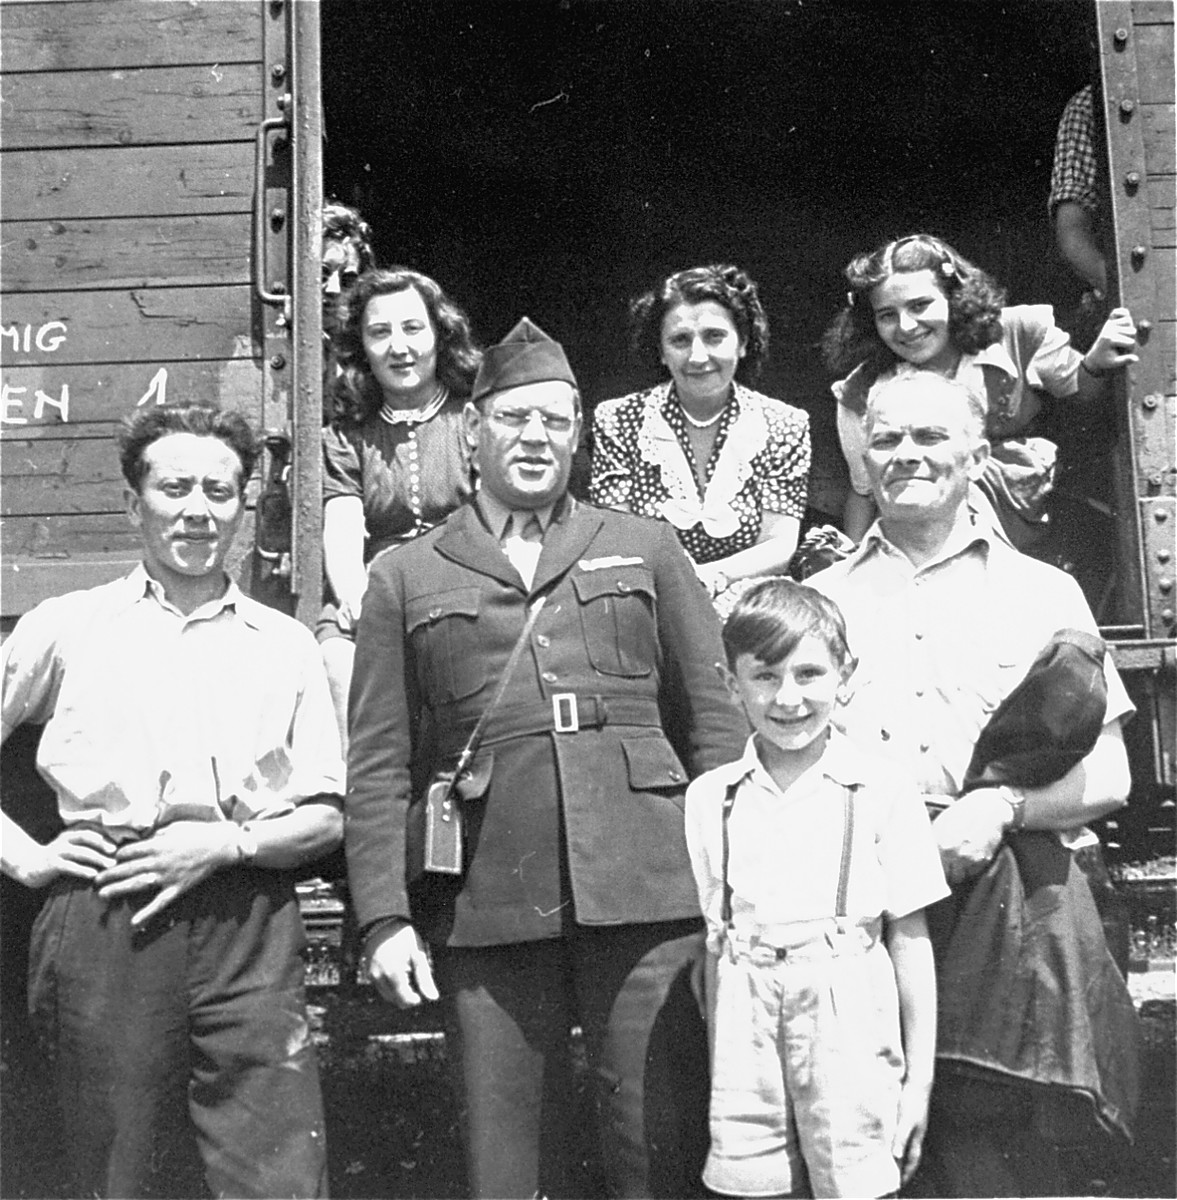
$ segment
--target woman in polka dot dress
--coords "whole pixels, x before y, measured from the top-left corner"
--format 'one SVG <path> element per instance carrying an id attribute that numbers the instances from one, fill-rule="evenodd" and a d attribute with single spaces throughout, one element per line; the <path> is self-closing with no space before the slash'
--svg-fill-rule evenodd
<path id="1" fill-rule="evenodd" d="M 336 349 L 341 366 L 336 399 L 337 416 L 323 432 L 324 470 L 324 562 L 329 594 L 316 630 L 327 669 L 342 736 L 346 745 L 346 708 L 355 650 L 354 631 L 367 581 L 366 564 L 380 551 L 406 542 L 440 522 L 472 494 L 471 462 L 461 414 L 481 357 L 473 342 L 468 319 L 431 278 L 406 268 L 371 270 L 360 277 L 346 299 L 346 316 L 338 332 Z"/>
<path id="2" fill-rule="evenodd" d="M 757 576 L 785 573 L 796 548 L 806 501 L 811 454 L 807 412 L 749 389 L 768 353 L 768 323 L 753 280 L 734 265 L 708 265 L 678 272 L 631 304 L 634 348 L 641 357 L 662 362 L 671 378 L 650 389 L 599 404 L 594 415 L 590 497 L 598 505 L 670 521 L 696 565 L 696 571 L 722 613 Z"/>

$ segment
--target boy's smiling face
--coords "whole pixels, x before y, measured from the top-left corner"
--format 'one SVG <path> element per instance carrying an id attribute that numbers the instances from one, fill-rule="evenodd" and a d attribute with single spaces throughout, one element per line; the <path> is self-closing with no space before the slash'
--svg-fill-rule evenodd
<path id="1" fill-rule="evenodd" d="M 824 640 L 810 633 L 802 637 L 792 652 L 775 664 L 768 664 L 750 653 L 740 654 L 733 670 L 724 668 L 724 678 L 734 699 L 742 706 L 755 732 L 760 753 L 768 767 L 775 761 L 803 769 L 819 759 L 825 745 L 827 731 L 843 685 L 849 677 L 853 664 L 841 665 Z"/>

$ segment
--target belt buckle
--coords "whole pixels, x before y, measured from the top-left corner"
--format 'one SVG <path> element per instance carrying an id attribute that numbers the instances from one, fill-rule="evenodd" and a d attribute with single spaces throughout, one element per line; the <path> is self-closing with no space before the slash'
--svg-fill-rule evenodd
<path id="1" fill-rule="evenodd" d="M 560 733 L 575 732 L 579 730 L 579 717 L 576 693 L 553 693 L 552 700 L 554 731 Z"/>

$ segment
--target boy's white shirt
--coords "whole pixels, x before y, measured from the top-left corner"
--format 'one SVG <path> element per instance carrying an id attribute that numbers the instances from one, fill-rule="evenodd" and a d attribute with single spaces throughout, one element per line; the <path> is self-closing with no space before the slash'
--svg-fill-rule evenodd
<path id="1" fill-rule="evenodd" d="M 703 774 L 688 787 L 685 810 L 686 839 L 708 934 L 708 948 L 718 951 L 722 929 L 723 871 L 722 805 L 729 785 L 740 785 L 729 820 L 729 880 L 733 888 L 733 927 L 739 936 L 758 936 L 771 943 L 788 928 L 795 937 L 798 922 L 822 922 L 834 917 L 843 835 L 843 789 L 857 785 L 854 838 L 847 903 L 849 921 L 864 925 L 884 914 L 897 918 L 922 908 L 949 894 L 930 824 L 919 789 L 883 760 L 861 751 L 833 728 L 822 758 L 782 792 L 761 762 L 752 736 L 741 758 Z"/>

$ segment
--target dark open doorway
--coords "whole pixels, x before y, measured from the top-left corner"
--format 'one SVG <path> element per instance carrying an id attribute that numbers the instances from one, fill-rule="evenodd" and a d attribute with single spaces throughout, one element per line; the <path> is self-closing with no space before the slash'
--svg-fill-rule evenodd
<path id="1" fill-rule="evenodd" d="M 941 234 L 1008 286 L 1012 300 L 1065 303 L 1077 295 L 1054 249 L 1046 209 L 1054 134 L 1061 108 L 1088 76 L 1087 5 L 1080 0 L 451 0 L 396 2 L 331 0 L 322 8 L 326 191 L 360 207 L 374 227 L 381 262 L 405 262 L 435 275 L 470 312 L 483 341 L 497 340 L 525 312 L 566 345 L 589 404 L 647 382 L 626 353 L 625 303 L 661 274 L 702 261 L 735 260 L 757 279 L 772 322 L 773 346 L 762 390 L 811 410 L 816 465 L 810 503 L 836 512 L 842 481 L 826 379 L 814 346 L 844 292 L 840 270 L 855 252 L 921 227 Z"/>

